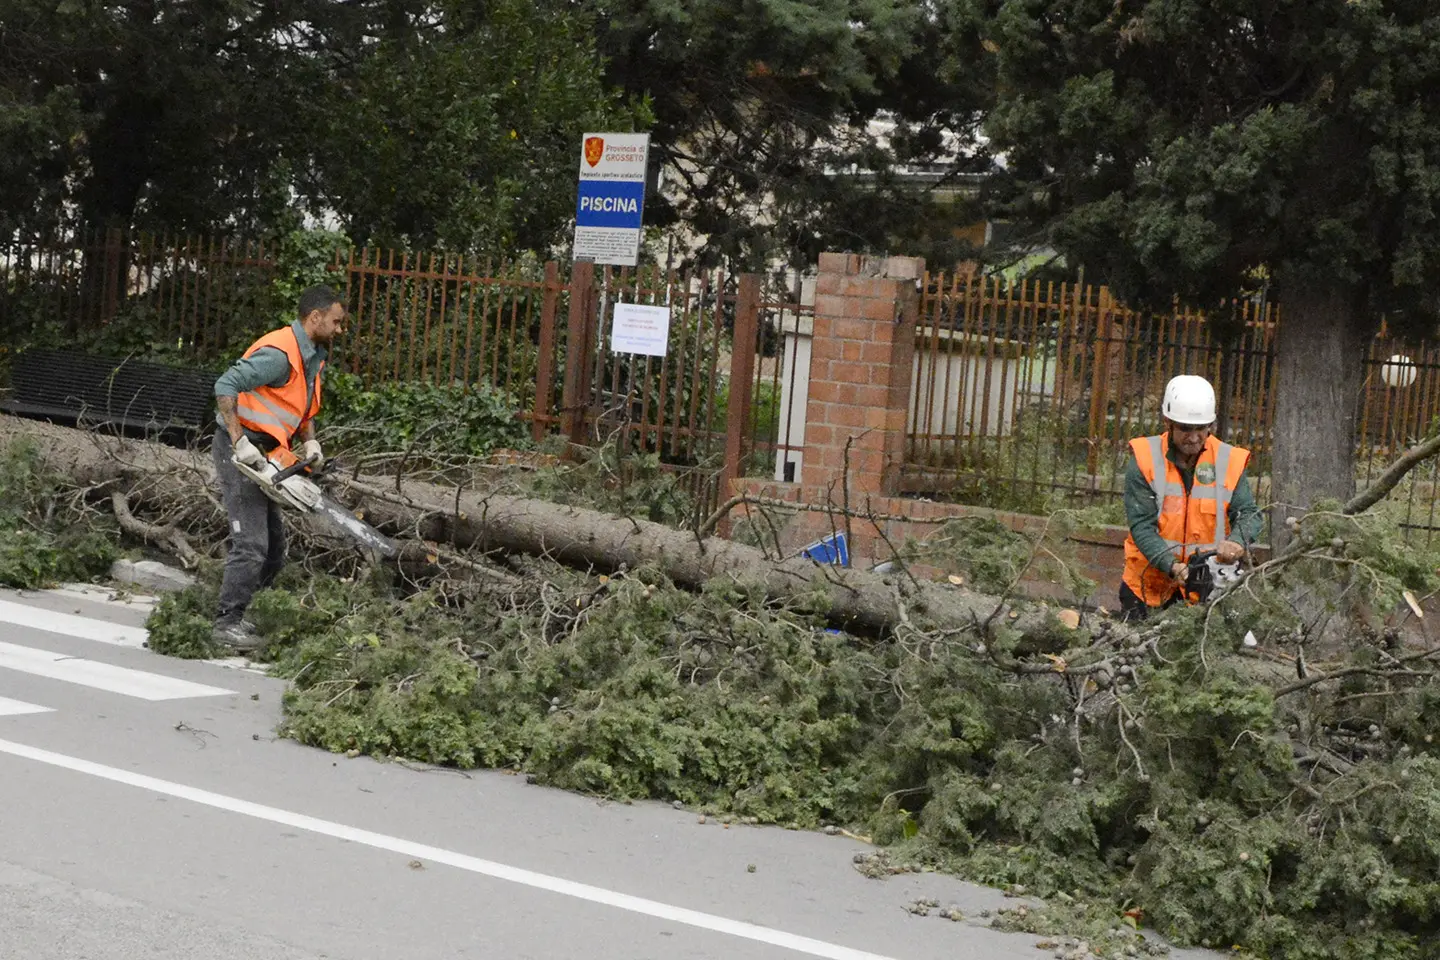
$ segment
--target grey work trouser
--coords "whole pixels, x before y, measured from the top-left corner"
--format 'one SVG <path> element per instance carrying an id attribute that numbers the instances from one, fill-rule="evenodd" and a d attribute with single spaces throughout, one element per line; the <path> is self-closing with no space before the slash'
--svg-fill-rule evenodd
<path id="1" fill-rule="evenodd" d="M 240 620 L 256 592 L 271 585 L 286 562 L 286 539 L 279 505 L 265 496 L 255 482 L 239 472 L 232 461 L 233 447 L 227 431 L 222 427 L 216 431 L 212 447 L 212 456 L 229 522 L 229 546 L 218 603 L 218 620 L 232 622 Z"/>

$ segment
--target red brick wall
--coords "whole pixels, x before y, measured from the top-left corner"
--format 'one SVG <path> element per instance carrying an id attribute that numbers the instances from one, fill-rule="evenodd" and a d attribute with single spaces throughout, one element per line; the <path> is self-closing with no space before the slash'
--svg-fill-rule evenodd
<path id="1" fill-rule="evenodd" d="M 739 484 L 748 495 L 816 506 L 822 510 L 789 511 L 779 520 L 781 545 L 788 554 L 846 527 L 843 513 L 827 512 L 846 508 L 877 519 L 851 517 L 847 539 L 853 566 L 864 570 L 893 556 L 891 546 L 935 532 L 939 521 L 962 516 L 989 515 L 1019 531 L 1038 535 L 1046 522 L 1041 518 L 897 497 L 909 411 L 919 292 L 916 281 L 924 276 L 925 261 L 914 258 L 873 258 L 827 252 L 820 257 L 816 287 L 804 463 L 799 483 L 789 484 L 750 480 Z M 1102 583 L 1095 596 L 1103 602 L 1115 594 L 1123 566 L 1124 529 L 1112 528 L 1093 539 L 1076 540 L 1071 546 L 1088 576 Z M 1028 593 L 1060 596 L 1060 585 L 1034 580 L 1026 585 Z"/>
<path id="2" fill-rule="evenodd" d="M 807 499 L 822 503 L 828 496 L 841 503 L 846 496 L 876 495 L 896 492 L 904 454 L 905 429 L 910 398 L 918 291 L 915 281 L 924 274 L 924 261 L 913 258 L 867 258 L 849 254 L 825 253 L 820 257 L 815 296 L 813 345 L 807 412 L 805 461 L 801 479 Z"/>
<path id="3" fill-rule="evenodd" d="M 787 555 L 836 532 L 846 532 L 852 566 L 863 570 L 889 559 L 906 540 L 928 537 L 944 520 L 969 516 L 988 516 L 1020 532 L 1037 536 L 1045 530 L 1045 518 L 897 496 L 909 411 L 918 296 L 917 279 L 924 277 L 925 261 L 913 258 L 872 258 L 827 252 L 820 257 L 816 288 L 804 460 L 798 484 L 753 479 L 736 481 L 737 491 L 754 497 L 807 505 L 813 509 L 775 511 L 781 547 Z M 1066 597 L 1063 585 L 1033 576 L 1021 586 L 1030 595 L 1077 601 L 1086 600 L 1114 609 L 1124 563 L 1125 527 L 1107 527 L 1088 535 L 1071 537 L 1066 551 L 1084 574 L 1099 585 L 1091 598 Z M 846 507 L 853 514 L 847 526 Z"/>
<path id="4" fill-rule="evenodd" d="M 962 517 L 986 516 L 1016 531 L 1038 537 L 1045 530 L 1046 518 L 971 506 L 880 495 L 861 496 L 850 504 L 851 510 L 865 515 L 851 517 L 847 538 L 852 567 L 864 570 L 893 557 L 891 545 L 899 549 L 907 539 L 923 539 L 936 531 L 940 521 Z M 1031 576 L 1022 583 L 1022 592 L 1035 597 L 1077 601 L 1084 600 L 1114 609 L 1124 562 L 1123 544 L 1128 533 L 1124 527 L 1107 527 L 1069 539 L 1066 552 L 1084 575 L 1099 585 L 1090 598 L 1069 597 L 1061 584 Z M 739 492 L 756 498 L 817 505 L 821 510 L 792 511 L 781 507 L 771 510 L 784 552 L 789 555 L 818 540 L 847 530 L 843 514 L 825 512 L 826 499 L 807 496 L 808 484 L 785 484 L 752 479 L 740 482 Z M 744 516 L 743 509 L 736 514 L 737 519 Z"/>

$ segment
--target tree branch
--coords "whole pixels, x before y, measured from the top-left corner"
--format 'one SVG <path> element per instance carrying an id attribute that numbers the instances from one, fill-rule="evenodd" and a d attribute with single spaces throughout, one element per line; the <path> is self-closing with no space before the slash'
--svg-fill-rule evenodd
<path id="1" fill-rule="evenodd" d="M 126 494 L 120 491 L 113 491 L 110 498 L 113 511 L 122 530 L 147 541 L 173 550 L 186 569 L 193 569 L 198 563 L 199 555 L 182 532 L 171 526 L 160 527 L 140 520 L 134 516 Z"/>
<path id="2" fill-rule="evenodd" d="M 1392 676 L 1397 675 L 1413 675 L 1412 672 L 1395 669 L 1386 669 L 1367 665 L 1347 668 L 1324 674 L 1314 674 L 1304 679 L 1288 685 L 1277 690 L 1274 695 L 1277 700 L 1289 694 L 1303 690 L 1320 683 L 1349 676 L 1362 675 Z M 1404 664 L 1431 658 L 1440 653 L 1439 647 L 1396 659 L 1396 664 Z"/>
<path id="3" fill-rule="evenodd" d="M 1413 447 L 1397 460 L 1369 487 L 1355 496 L 1342 507 L 1342 514 L 1349 515 L 1361 513 L 1381 500 L 1415 467 L 1440 453 L 1440 434 Z"/>

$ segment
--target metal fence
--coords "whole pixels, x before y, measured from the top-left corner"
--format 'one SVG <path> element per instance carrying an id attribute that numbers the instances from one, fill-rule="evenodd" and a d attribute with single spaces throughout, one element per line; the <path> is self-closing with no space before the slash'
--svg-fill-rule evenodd
<path id="1" fill-rule="evenodd" d="M 756 316 L 758 326 L 754 392 L 750 403 L 752 419 L 747 432 L 752 441 L 745 471 L 750 476 L 767 476 L 781 482 L 794 482 L 804 453 L 803 433 L 807 415 L 811 355 L 810 346 L 814 323 L 813 278 L 795 275 L 785 279 L 772 278 L 762 292 Z"/>
<path id="2" fill-rule="evenodd" d="M 270 320 L 280 307 L 273 289 L 278 270 L 273 242 L 121 231 L 83 230 L 72 236 L 0 243 L 0 328 L 9 344 L 38 341 L 65 343 L 80 338 L 102 340 L 107 349 L 202 362 L 216 362 Z"/>
<path id="3" fill-rule="evenodd" d="M 333 350 L 332 366 L 360 377 L 367 386 L 400 381 L 470 386 L 483 381 L 508 392 L 537 443 L 557 431 L 578 444 L 613 443 L 624 452 L 654 454 L 662 469 L 678 474 L 695 497 L 697 516 L 713 508 L 748 456 L 774 456 L 773 420 L 778 370 L 760 354 L 774 346 L 778 304 L 763 300 L 761 277 L 718 269 L 687 275 L 579 264 L 566 266 L 531 258 L 500 262 L 441 252 L 345 248 L 336 251 L 328 272 L 350 308 L 348 331 Z M 0 348 L 72 342 L 86 349 L 210 367 L 222 366 L 294 309 L 275 292 L 282 268 L 273 243 L 159 236 L 111 230 L 0 248 Z M 615 354 L 611 338 L 614 307 L 623 303 L 664 305 L 671 311 L 664 355 Z"/>
<path id="4" fill-rule="evenodd" d="M 613 443 L 625 451 L 654 455 L 665 470 L 681 475 L 703 514 L 713 510 L 727 494 L 729 482 L 744 474 L 770 468 L 788 433 L 779 423 L 783 329 L 799 316 L 798 293 L 793 298 L 756 274 L 733 274 L 722 268 L 685 275 L 653 269 L 597 268 L 578 263 L 573 269 L 563 364 L 566 379 L 560 405 L 562 431 L 579 444 Z M 670 308 L 665 353 L 659 357 L 616 352 L 612 336 L 615 306 L 632 303 Z"/>
<path id="5" fill-rule="evenodd" d="M 1130 438 L 1155 431 L 1160 424 L 1159 403 L 1167 379 L 1182 372 L 1206 376 L 1217 386 L 1218 435 L 1253 450 L 1261 498 L 1267 494 L 1274 409 L 1273 337 L 1281 316 L 1279 305 L 1256 299 L 1228 303 L 1226 323 L 1180 306 L 1166 314 L 1133 310 L 1113 300 L 1106 288 L 1052 283 L 1007 283 L 994 276 L 931 274 L 923 279 L 904 483 L 907 492 L 1035 510 L 1057 501 L 1100 502 L 1119 499 Z M 1440 413 L 1440 351 L 1434 343 L 1401 344 L 1383 330 L 1370 346 L 1357 443 L 1358 481 L 1368 481 L 1384 463 L 1421 437 Z M 1433 466 L 1407 482 L 1404 523 L 1432 527 L 1436 477 Z"/>
<path id="6" fill-rule="evenodd" d="M 347 334 L 337 343 L 335 363 L 360 377 L 366 385 L 400 381 L 469 385 L 485 381 L 516 398 L 522 416 L 534 424 L 539 437 L 549 422 L 555 399 L 556 315 L 569 293 L 554 262 L 515 261 L 498 263 L 460 255 L 363 248 L 338 251 L 333 269 L 350 311 Z"/>

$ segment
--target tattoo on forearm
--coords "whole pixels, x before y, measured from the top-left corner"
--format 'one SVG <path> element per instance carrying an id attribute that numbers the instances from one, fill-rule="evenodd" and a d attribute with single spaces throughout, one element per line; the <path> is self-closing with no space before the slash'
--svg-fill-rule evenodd
<path id="1" fill-rule="evenodd" d="M 236 398 L 232 396 L 218 396 L 217 401 L 217 411 L 232 440 L 236 439 L 238 435 L 242 433 L 242 429 L 238 419 Z"/>

